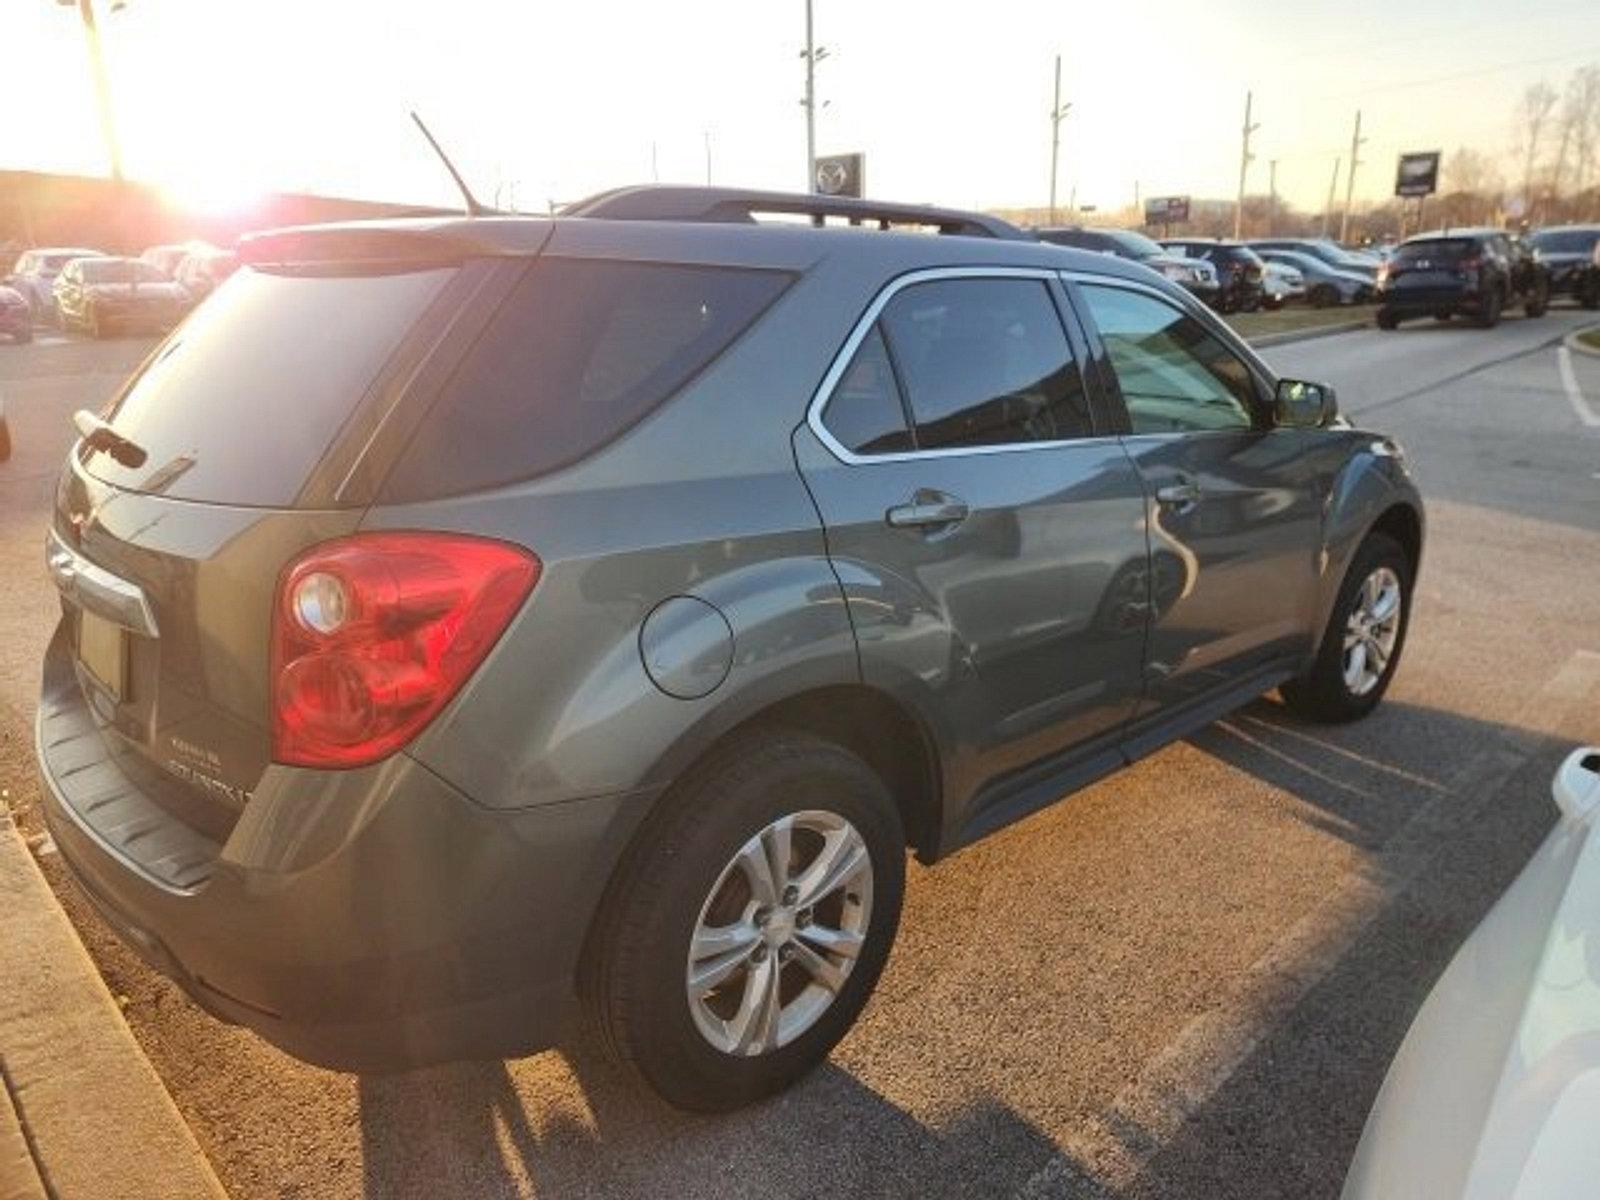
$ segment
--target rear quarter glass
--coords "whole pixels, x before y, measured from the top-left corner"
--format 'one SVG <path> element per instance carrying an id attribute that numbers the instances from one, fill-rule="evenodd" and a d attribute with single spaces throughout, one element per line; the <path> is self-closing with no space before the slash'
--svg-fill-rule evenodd
<path id="1" fill-rule="evenodd" d="M 163 345 L 122 394 L 109 418 L 115 430 L 148 452 L 138 469 L 122 466 L 105 453 L 86 453 L 84 468 L 103 481 L 125 489 L 186 499 L 255 507 L 290 507 L 379 372 L 455 271 L 447 266 L 359 273 L 246 267 L 235 272 Z"/>
<path id="2" fill-rule="evenodd" d="M 446 382 L 382 487 L 383 502 L 404 502 L 467 493 L 528 479 L 586 457 L 633 426 L 716 361 L 789 285 L 794 275 L 778 270 L 550 257 L 537 260 L 507 298 L 469 354 Z"/>

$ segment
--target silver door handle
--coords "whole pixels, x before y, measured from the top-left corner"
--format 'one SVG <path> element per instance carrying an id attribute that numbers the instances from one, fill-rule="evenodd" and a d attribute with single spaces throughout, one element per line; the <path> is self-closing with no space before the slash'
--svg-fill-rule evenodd
<path id="1" fill-rule="evenodd" d="M 1156 492 L 1156 500 L 1162 505 L 1176 507 L 1186 507 L 1197 503 L 1201 498 L 1202 493 L 1198 482 L 1187 480 L 1159 488 Z"/>
<path id="2" fill-rule="evenodd" d="M 897 528 L 912 528 L 955 524 L 965 519 L 969 512 L 968 506 L 959 500 L 950 499 L 934 502 L 914 502 L 889 509 L 886 514 L 888 524 Z"/>

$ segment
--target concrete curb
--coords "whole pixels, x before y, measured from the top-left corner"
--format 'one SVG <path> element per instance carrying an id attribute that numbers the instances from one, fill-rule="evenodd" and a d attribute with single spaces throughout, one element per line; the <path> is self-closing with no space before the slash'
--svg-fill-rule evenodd
<path id="1" fill-rule="evenodd" d="M 0 1084 L 0 1200 L 46 1196 L 53 1200 L 104 1200 L 109 1197 L 161 1197 L 165 1200 L 226 1200 L 226 1194 L 156 1073 L 134 1039 L 118 1007 L 23 842 L 9 814 L 0 807 Z"/>
<path id="2" fill-rule="evenodd" d="M 1600 358 L 1600 350 L 1585 344 L 1580 340 L 1580 335 L 1600 329 L 1600 323 L 1571 331 L 1562 338 L 1562 343 L 1570 352 Z"/>
<path id="3" fill-rule="evenodd" d="M 1302 330 L 1292 330 L 1244 339 L 1252 348 L 1263 349 L 1352 332 L 1371 327 L 1369 322 L 1363 318 L 1346 322 Z"/>

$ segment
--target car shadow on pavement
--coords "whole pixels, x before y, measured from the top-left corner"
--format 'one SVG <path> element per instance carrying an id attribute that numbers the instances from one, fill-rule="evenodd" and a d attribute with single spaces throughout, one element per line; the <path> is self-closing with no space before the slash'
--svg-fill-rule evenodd
<path id="1" fill-rule="evenodd" d="M 1050 1179 L 1049 1195 L 1100 1196 L 1099 1189 L 1046 1135 L 998 1102 L 984 1101 L 960 1111 L 943 1128 L 931 1129 L 836 1065 L 826 1064 L 789 1092 L 746 1110 L 711 1118 L 679 1113 L 656 1101 L 585 1042 L 561 1054 L 579 1084 L 587 1110 L 546 1110 L 537 1083 L 518 1088 L 518 1078 L 504 1063 L 458 1064 L 398 1075 L 362 1077 L 358 1091 L 366 1197 L 390 1200 L 469 1196 L 476 1200 L 537 1196 L 626 1198 L 761 1197 L 984 1197 L 1013 1194 L 1035 1177 Z"/>
<path id="2" fill-rule="evenodd" d="M 1146 1157 L 1135 1183 L 1118 1193 L 1124 1200 L 1212 1196 L 1292 1196 L 1306 1200 L 1336 1197 L 1383 1076 L 1420 1005 L 1458 947 L 1519 872 L 1556 819 L 1549 797 L 1550 774 L 1572 743 L 1561 738 L 1402 703 L 1387 703 L 1380 718 L 1337 729 L 1299 724 L 1276 702 L 1263 699 L 1195 736 L 1193 744 L 1306 803 L 1309 821 L 1368 850 L 1371 877 L 1387 885 L 1348 933 L 1342 950 L 1266 1028 L 1224 1080 Z M 1407 842 L 1403 868 L 1394 847 Z"/>

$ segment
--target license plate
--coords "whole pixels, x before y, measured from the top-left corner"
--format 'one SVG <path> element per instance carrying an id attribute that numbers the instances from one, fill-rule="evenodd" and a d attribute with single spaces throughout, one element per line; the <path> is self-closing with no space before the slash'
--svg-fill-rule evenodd
<path id="1" fill-rule="evenodd" d="M 124 693 L 126 656 L 124 632 L 121 627 L 87 610 L 80 612 L 79 639 L 79 658 L 94 680 L 114 698 L 121 699 Z"/>

